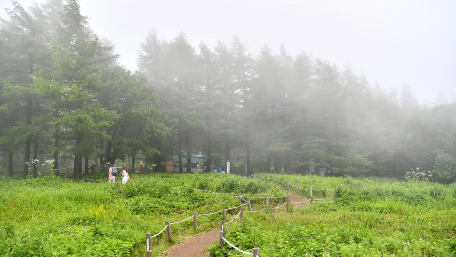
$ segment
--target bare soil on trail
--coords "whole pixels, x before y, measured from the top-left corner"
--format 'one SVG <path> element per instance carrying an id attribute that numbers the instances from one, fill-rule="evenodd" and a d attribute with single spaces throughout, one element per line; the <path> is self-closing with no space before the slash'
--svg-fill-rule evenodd
<path id="1" fill-rule="evenodd" d="M 165 256 L 172 257 L 209 257 L 209 252 L 204 252 L 204 248 L 206 248 L 212 244 L 217 242 L 220 235 L 220 231 L 221 230 L 217 229 L 188 239 L 174 246 L 170 249 L 164 252 Z"/>
<path id="2" fill-rule="evenodd" d="M 221 231 L 217 229 L 188 239 L 174 246 L 168 250 L 164 252 L 165 256 L 170 257 L 209 257 L 209 253 L 204 251 L 204 249 L 217 242 Z M 294 203 L 295 209 L 300 208 L 305 208 L 309 206 L 309 201 L 302 203 Z M 290 194 L 289 197 L 291 202 L 302 202 L 303 200 L 295 196 Z"/>

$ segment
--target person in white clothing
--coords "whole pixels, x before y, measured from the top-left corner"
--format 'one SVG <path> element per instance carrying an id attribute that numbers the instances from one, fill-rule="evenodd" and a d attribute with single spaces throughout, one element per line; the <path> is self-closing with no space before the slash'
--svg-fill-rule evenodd
<path id="1" fill-rule="evenodd" d="M 122 171 L 122 184 L 126 184 L 128 182 L 129 178 L 129 176 L 126 168 L 124 167 Z"/>

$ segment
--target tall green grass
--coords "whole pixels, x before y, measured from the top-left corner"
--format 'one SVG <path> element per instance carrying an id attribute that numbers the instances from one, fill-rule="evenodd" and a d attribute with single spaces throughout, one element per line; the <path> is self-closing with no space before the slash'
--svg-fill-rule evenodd
<path id="1" fill-rule="evenodd" d="M 320 202 L 315 202 L 308 208 L 298 210 L 291 213 L 283 213 L 272 215 L 261 213 L 245 215 L 244 222 L 233 224 L 226 235 L 227 240 L 244 250 L 251 250 L 254 246 L 261 249 L 260 256 L 456 256 L 456 209 L 455 184 L 446 186 L 434 183 L 418 182 L 404 182 L 387 179 L 369 178 L 364 179 L 306 176 L 268 175 L 266 179 L 272 178 L 307 188 L 335 188 L 337 199 Z M 210 247 L 211 256 L 244 256 L 227 245 L 222 247 L 215 244 Z M 305 199 L 309 196 L 307 190 L 298 190 L 298 195 Z M 289 191 L 296 195 L 295 187 Z"/>
<path id="2" fill-rule="evenodd" d="M 0 182 L 0 256 L 143 256 L 145 248 L 145 233 L 157 234 L 165 225 L 165 221 L 177 222 L 193 215 L 194 210 L 200 213 L 208 213 L 220 210 L 224 207 L 239 206 L 238 200 L 230 194 L 215 194 L 193 189 L 206 189 L 211 191 L 247 194 L 280 194 L 280 189 L 271 182 L 257 182 L 235 176 L 225 176 L 217 174 L 161 174 L 145 175 L 131 174 L 131 180 L 126 186 L 120 183 L 110 184 L 106 182 L 75 182 L 50 176 L 33 179 Z M 165 233 L 153 239 L 153 248 L 157 256 L 162 251 L 192 235 L 219 227 L 222 213 L 214 215 L 198 217 L 198 232 L 194 232 L 192 220 L 172 226 L 173 234 L 173 242 L 168 242 Z M 227 212 L 232 216 L 235 210 Z"/>

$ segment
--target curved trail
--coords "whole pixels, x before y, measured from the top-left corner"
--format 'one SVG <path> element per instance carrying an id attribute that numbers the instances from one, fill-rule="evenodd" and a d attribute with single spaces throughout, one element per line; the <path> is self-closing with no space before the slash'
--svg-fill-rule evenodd
<path id="1" fill-rule="evenodd" d="M 221 230 L 217 229 L 212 231 L 190 238 L 174 246 L 168 250 L 164 252 L 166 256 L 173 257 L 208 257 L 210 252 L 204 252 L 204 248 L 208 247 L 219 239 L 220 231 Z"/>
<path id="2" fill-rule="evenodd" d="M 204 249 L 208 247 L 212 244 L 218 241 L 220 233 L 220 228 L 212 231 L 190 238 L 174 246 L 168 250 L 164 252 L 165 256 L 172 257 L 209 257 L 209 252 L 204 252 Z M 300 203 L 294 204 L 295 209 L 300 208 L 304 208 L 309 206 L 309 202 Z M 304 201 L 296 196 L 289 194 L 290 202 L 299 202 Z"/>

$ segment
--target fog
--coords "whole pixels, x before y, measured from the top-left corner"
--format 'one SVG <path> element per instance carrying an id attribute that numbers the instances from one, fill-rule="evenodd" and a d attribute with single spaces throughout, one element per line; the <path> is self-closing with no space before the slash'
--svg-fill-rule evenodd
<path id="1" fill-rule="evenodd" d="M 155 30 L 160 39 L 172 40 L 181 32 L 185 33 L 189 42 L 196 47 L 201 41 L 212 48 L 220 41 L 229 46 L 235 34 L 254 56 L 266 45 L 276 54 L 282 44 L 292 56 L 304 52 L 315 58 L 323 59 L 335 64 L 341 69 L 349 65 L 356 74 L 364 73 L 371 86 L 378 85 L 386 90 L 393 88 L 399 90 L 404 85 L 408 85 L 421 103 L 432 104 L 444 101 L 456 101 L 456 18 L 456 1 L 450 1 L 320 1 L 261 1 L 257 0 L 245 1 L 236 0 L 224 1 L 197 0 L 192 2 L 172 0 L 166 1 L 80 0 L 81 12 L 89 18 L 90 25 L 99 36 L 107 38 L 113 42 L 120 57 L 119 61 L 129 69 L 136 70 L 136 56 L 149 31 Z M 0 9 L 10 7 L 10 0 L 0 0 Z M 24 7 L 31 5 L 35 1 L 19 0 Z M 0 17 L 5 17 L 3 10 Z"/>

